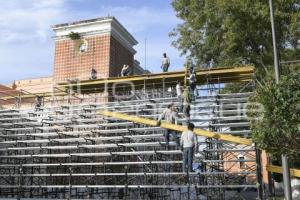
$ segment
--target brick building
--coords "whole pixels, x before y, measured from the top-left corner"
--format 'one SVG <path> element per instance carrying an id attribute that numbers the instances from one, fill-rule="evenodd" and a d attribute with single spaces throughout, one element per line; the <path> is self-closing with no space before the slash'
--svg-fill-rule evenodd
<path id="1" fill-rule="evenodd" d="M 141 68 L 138 61 L 134 60 L 134 55 L 136 52 L 134 49 L 134 45 L 138 43 L 134 37 L 120 24 L 116 18 L 112 17 L 105 17 L 103 18 L 99 18 L 74 22 L 55 25 L 52 28 L 55 34 L 54 36 L 55 46 L 53 75 L 45 78 L 34 78 L 14 81 L 10 86 L 14 85 L 16 90 L 24 90 L 30 93 L 42 93 L 51 92 L 57 83 L 75 79 L 84 80 L 90 79 L 92 67 L 97 71 L 97 78 L 119 77 L 123 64 L 131 66 L 132 74 L 136 74 L 149 73 Z M 70 38 L 70 33 L 72 33 L 79 36 L 81 38 L 73 39 Z"/>
<path id="2" fill-rule="evenodd" d="M 136 52 L 133 47 L 137 42 L 131 34 L 113 17 L 107 17 L 103 18 L 100 18 L 56 25 L 52 26 L 55 33 L 55 47 L 54 70 L 54 82 L 58 82 L 65 81 L 69 79 L 74 79 L 85 80 L 89 79 L 92 68 L 96 70 L 99 78 L 115 77 L 119 76 L 121 70 L 123 65 L 127 64 L 132 67 L 135 74 L 136 72 L 143 73 L 139 66 L 134 65 L 134 55 Z M 70 33 L 76 34 L 81 38 L 75 39 L 70 39 Z"/>

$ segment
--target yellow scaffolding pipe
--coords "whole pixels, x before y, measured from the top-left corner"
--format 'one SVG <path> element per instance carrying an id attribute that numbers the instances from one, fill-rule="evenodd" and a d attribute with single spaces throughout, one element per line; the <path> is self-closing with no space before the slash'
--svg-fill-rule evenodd
<path id="1" fill-rule="evenodd" d="M 238 144 L 248 145 L 249 146 L 253 144 L 252 140 L 240 137 L 229 135 L 231 134 L 225 134 L 207 131 L 202 129 L 195 129 L 194 132 L 197 135 L 221 140 Z M 106 110 L 101 110 L 97 112 L 101 115 L 102 115 L 119 119 L 133 122 L 147 125 L 152 126 L 157 126 L 157 121 L 155 120 L 129 115 L 116 112 L 114 112 Z M 175 125 L 170 123 L 162 122 L 160 125 L 161 128 L 164 128 L 174 130 L 180 132 L 182 132 L 187 129 L 186 126 Z"/>
<path id="2" fill-rule="evenodd" d="M 58 83 L 62 87 L 68 88 L 71 87 L 82 87 L 83 90 L 85 87 L 92 88 L 92 91 L 96 87 L 112 85 L 117 84 L 125 84 L 129 82 L 134 84 L 137 87 L 138 84 L 144 84 L 146 80 L 147 84 L 151 84 L 156 83 L 158 84 L 162 82 L 162 79 L 173 82 L 176 81 L 181 81 L 186 77 L 186 73 L 185 69 L 184 71 L 178 71 L 161 73 L 147 74 L 137 75 L 126 77 L 111 77 L 103 79 L 93 80 L 84 80 L 79 82 L 75 84 L 63 83 Z M 212 83 L 218 83 L 239 82 L 252 81 L 253 79 L 254 67 L 249 65 L 245 65 L 238 67 L 229 67 L 208 69 L 198 70 L 196 72 L 198 84 L 203 84 L 206 77 L 208 75 L 212 76 Z M 68 94 L 64 92 L 46 92 L 48 93 L 24 94 L 19 95 L 22 98 L 33 98 L 37 96 L 51 97 L 52 96 L 65 96 Z M 10 96 L 0 97 L 0 100 L 10 100 L 15 98 Z"/>
<path id="3" fill-rule="evenodd" d="M 154 82 L 161 82 L 162 79 L 178 80 L 182 81 L 185 76 L 186 71 L 184 70 L 182 71 L 178 71 L 161 73 L 147 74 L 137 75 L 125 77 L 112 77 L 104 79 L 92 80 L 80 81 L 82 82 L 72 84 L 68 83 L 60 83 L 59 85 L 67 87 L 90 86 L 96 85 L 98 86 L 102 84 L 114 84 L 128 82 L 138 83 L 141 82 L 143 83 L 144 80 Z M 233 81 L 238 82 L 249 81 L 253 80 L 254 67 L 249 65 L 245 65 L 240 67 L 233 67 L 215 68 L 211 69 L 197 70 L 196 73 L 197 79 L 199 83 L 208 75 L 216 76 L 221 78 L 220 79 L 224 78 L 224 82 L 228 82 Z"/>
<path id="4" fill-rule="evenodd" d="M 266 166 L 267 171 L 277 173 L 283 174 L 282 173 L 283 170 L 281 166 L 269 165 Z M 300 169 L 290 169 L 290 175 L 294 177 L 300 177 Z"/>

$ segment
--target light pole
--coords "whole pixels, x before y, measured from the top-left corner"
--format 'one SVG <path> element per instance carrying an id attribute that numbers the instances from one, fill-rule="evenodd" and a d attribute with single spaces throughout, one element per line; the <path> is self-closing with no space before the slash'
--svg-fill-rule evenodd
<path id="1" fill-rule="evenodd" d="M 280 83 L 279 82 L 279 66 L 277 50 L 276 43 L 276 38 L 274 22 L 273 5 L 273 4 L 272 0 L 269 0 L 270 13 L 270 17 L 272 30 L 273 50 L 274 56 L 274 60 L 275 74 L 276 84 Z M 288 200 L 292 200 L 291 189 L 290 172 L 289 170 L 288 159 L 287 155 L 282 154 L 281 156 L 282 162 L 283 171 L 284 189 L 285 199 Z"/>
<path id="2" fill-rule="evenodd" d="M 144 69 L 146 72 L 146 63 L 147 65 L 146 60 L 147 62 L 146 58 L 147 54 L 146 56 L 147 51 L 146 53 L 147 48 L 146 50 L 147 45 L 146 47 L 147 43 L 146 45 L 147 41 L 147 38 L 145 38 L 145 39 L 144 43 L 145 41 L 144 49 Z"/>

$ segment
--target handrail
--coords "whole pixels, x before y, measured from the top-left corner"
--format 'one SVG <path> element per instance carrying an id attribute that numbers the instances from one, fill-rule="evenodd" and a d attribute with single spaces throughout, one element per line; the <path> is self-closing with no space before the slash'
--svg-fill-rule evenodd
<path id="1" fill-rule="evenodd" d="M 122 83 L 127 82 L 149 80 L 160 80 L 160 82 L 162 78 L 180 78 L 181 81 L 184 77 L 185 75 L 185 71 L 175 71 L 171 72 L 160 73 L 148 74 L 136 75 L 125 77 L 113 77 L 101 79 L 93 80 L 87 80 L 79 81 L 81 82 L 75 84 L 63 83 L 58 83 L 58 85 L 71 87 L 72 86 L 87 86 L 103 84 Z M 196 71 L 197 80 L 202 80 L 204 76 L 208 74 L 217 75 L 232 74 L 236 73 L 241 76 L 238 77 L 241 78 L 245 75 L 249 74 L 253 74 L 254 70 L 254 67 L 249 65 L 243 65 L 245 66 L 238 67 L 234 67 L 214 68 L 209 70 L 205 69 Z"/>
<path id="2" fill-rule="evenodd" d="M 130 82 L 134 83 L 135 87 L 140 83 L 146 81 L 161 83 L 161 79 L 166 79 L 166 82 L 172 80 L 172 82 L 176 82 L 176 80 L 182 80 L 185 75 L 185 71 L 175 71 L 171 72 L 148 74 L 136 75 L 125 77 L 113 77 L 101 79 L 93 80 L 84 80 L 79 82 L 75 84 L 63 83 L 58 83 L 59 86 L 68 88 L 69 87 L 84 87 L 80 89 L 85 92 L 84 86 L 92 87 L 94 88 L 103 85 L 104 87 L 108 87 L 108 85 L 119 84 L 124 84 Z M 202 84 L 205 76 L 209 73 L 211 75 L 217 76 L 221 76 L 224 83 L 235 81 L 240 82 L 249 81 L 253 80 L 252 75 L 254 71 L 254 67 L 249 65 L 243 65 L 245 66 L 235 67 L 213 68 L 208 71 L 207 69 L 197 70 L 196 73 L 198 84 Z M 47 93 L 42 93 L 22 94 L 21 97 L 24 98 L 33 98 L 37 96 L 49 97 L 54 96 L 65 96 L 68 94 L 65 92 L 45 92 Z M 6 95 L 6 97 L 1 97 L 0 100 L 8 100 L 13 98 Z"/>
<path id="3" fill-rule="evenodd" d="M 271 165 L 267 165 L 266 167 L 267 171 L 271 172 L 278 173 L 282 174 L 283 168 L 281 166 Z M 300 169 L 291 168 L 290 171 L 290 175 L 294 177 L 300 177 Z"/>
<path id="4" fill-rule="evenodd" d="M 229 142 L 231 142 L 239 144 L 247 145 L 251 146 L 253 143 L 251 139 L 248 139 L 236 136 L 233 136 L 229 134 L 225 134 L 208 131 L 201 129 L 194 129 L 194 133 L 197 135 L 202 136 L 213 138 Z M 107 110 L 102 110 L 98 111 L 98 114 L 106 116 L 133 122 L 147 125 L 152 126 L 157 126 L 157 121 L 155 120 L 125 114 L 116 112 L 112 112 Z M 163 121 L 160 125 L 161 128 L 164 128 L 174 130 L 180 132 L 184 132 L 182 131 L 186 130 L 186 126 L 177 125 L 164 122 Z"/>

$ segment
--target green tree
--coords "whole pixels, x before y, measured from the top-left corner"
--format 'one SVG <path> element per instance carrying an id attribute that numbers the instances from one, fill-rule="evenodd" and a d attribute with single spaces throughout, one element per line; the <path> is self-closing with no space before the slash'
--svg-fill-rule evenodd
<path id="1" fill-rule="evenodd" d="M 284 70 L 279 83 L 280 84 L 276 84 L 273 77 L 269 76 L 263 83 L 259 85 L 254 96 L 251 101 L 258 103 L 263 106 L 263 111 L 255 109 L 255 106 L 250 107 L 248 114 L 251 118 L 251 123 L 252 137 L 259 147 L 274 155 L 275 157 L 281 154 L 287 154 L 291 156 L 299 157 L 300 153 L 300 73 L 296 70 Z"/>
<path id="2" fill-rule="evenodd" d="M 169 35 L 175 38 L 173 45 L 179 49 L 183 55 L 190 57 L 199 66 L 206 66 L 212 59 L 217 66 L 248 64 L 252 64 L 260 70 L 264 67 L 271 65 L 273 62 L 272 39 L 268 1 L 255 0 L 173 0 L 172 4 L 179 18 L 184 21 L 176 27 Z M 300 52 L 299 48 L 300 44 L 300 4 L 299 0 L 278 0 L 274 2 L 274 14 L 278 46 L 281 59 L 300 59 Z"/>

